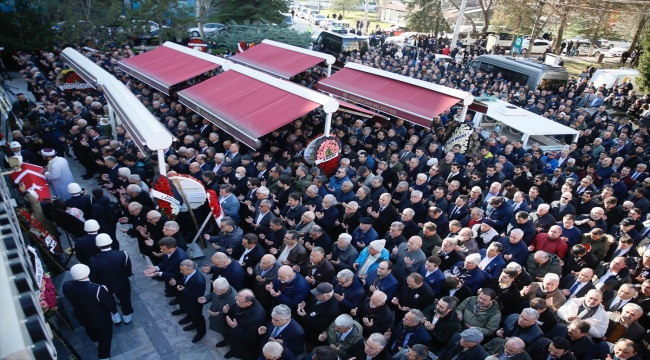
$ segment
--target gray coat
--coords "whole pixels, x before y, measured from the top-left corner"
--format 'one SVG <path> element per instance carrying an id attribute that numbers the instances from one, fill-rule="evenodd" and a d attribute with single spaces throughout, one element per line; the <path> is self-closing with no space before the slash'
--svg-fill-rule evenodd
<path id="1" fill-rule="evenodd" d="M 337 272 L 344 269 L 348 269 L 353 270 L 353 265 L 359 254 L 357 250 L 350 244 L 345 250 L 346 251 L 341 251 L 338 247 L 337 241 L 332 244 L 332 251 L 329 253 L 333 255 L 335 252 L 339 254 L 338 259 L 341 262 L 337 265 L 334 266 Z"/>
<path id="2" fill-rule="evenodd" d="M 211 292 L 205 296 L 207 302 L 211 302 L 209 306 L 210 311 L 220 313 L 216 316 L 209 316 L 209 329 L 222 334 L 227 334 L 229 327 L 226 322 L 223 312 L 223 307 L 228 304 L 231 308 L 235 303 L 235 298 L 238 292 L 231 286 L 225 294 L 221 295 Z"/>
<path id="3" fill-rule="evenodd" d="M 399 281 L 397 282 L 405 281 L 409 274 L 414 272 L 418 272 L 420 266 L 426 261 L 427 257 L 421 249 L 414 251 L 407 255 L 407 243 L 403 243 L 398 246 L 398 251 L 396 255 L 391 255 L 391 260 L 394 264 L 392 271 L 393 276 Z M 408 256 L 413 262 L 412 266 L 407 266 L 404 262 L 404 258 Z"/>
<path id="4" fill-rule="evenodd" d="M 252 283 L 251 288 L 257 300 L 263 305 L 272 304 L 273 300 L 269 292 L 265 289 L 266 285 L 272 282 L 277 276 L 278 267 L 275 265 L 268 271 L 262 277 L 265 281 L 261 283 L 256 280 L 257 275 L 261 275 L 262 271 L 258 262 L 253 269 L 254 269 L 253 275 L 249 275 L 247 271 L 246 276 L 252 278 Z"/>

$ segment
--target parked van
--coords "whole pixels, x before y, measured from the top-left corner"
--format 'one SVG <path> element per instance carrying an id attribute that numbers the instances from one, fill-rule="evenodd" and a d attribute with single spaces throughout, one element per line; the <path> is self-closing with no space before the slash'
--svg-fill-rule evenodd
<path id="1" fill-rule="evenodd" d="M 513 82 L 517 82 L 522 85 L 528 85 L 530 89 L 552 90 L 555 91 L 560 87 L 566 86 L 569 76 L 568 71 L 562 67 L 549 65 L 538 62 L 532 59 L 517 59 L 511 56 L 489 55 L 481 55 L 473 60 L 467 67 L 476 71 L 481 70 L 488 73 L 502 73 L 504 79 Z"/>
<path id="2" fill-rule="evenodd" d="M 341 53 L 347 56 L 352 52 L 356 51 L 363 55 L 368 51 L 369 46 L 368 37 L 366 36 L 362 36 L 346 33 L 337 33 L 329 31 L 322 31 L 319 35 L 314 46 L 314 50 L 321 51 L 332 55 L 336 57 Z"/>

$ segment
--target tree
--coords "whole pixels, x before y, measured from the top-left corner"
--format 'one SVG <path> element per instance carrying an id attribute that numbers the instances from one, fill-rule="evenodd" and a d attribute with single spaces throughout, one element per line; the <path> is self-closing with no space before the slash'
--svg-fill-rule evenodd
<path id="1" fill-rule="evenodd" d="M 81 42 L 94 47 L 100 47 L 106 44 L 117 41 L 121 42 L 129 38 L 128 31 L 130 25 L 122 14 L 124 9 L 122 3 L 109 0 L 72 0 L 68 1 L 48 0 L 43 2 L 47 8 L 47 14 L 58 21 L 62 22 L 57 31 L 61 41 L 77 43 Z"/>
<path id="2" fill-rule="evenodd" d="M 636 79 L 636 83 L 640 86 L 638 93 L 644 93 L 650 92 L 650 29 L 647 29 L 644 33 L 641 42 L 641 55 L 639 59 L 639 64 L 637 68 L 640 74 Z"/>
<path id="3" fill-rule="evenodd" d="M 338 11 L 342 12 L 342 16 L 344 17 L 347 10 L 349 12 L 354 11 L 358 9 L 358 6 L 362 4 L 363 0 L 333 0 L 332 3 L 332 9 Z"/>
<path id="4" fill-rule="evenodd" d="M 250 23 L 246 21 L 242 24 L 238 24 L 232 21 L 225 24 L 226 30 L 217 34 L 213 39 L 221 46 L 227 47 L 232 50 L 236 50 L 236 45 L 240 42 L 260 44 L 262 40 L 267 39 L 276 41 L 300 47 L 307 48 L 310 42 L 310 36 L 308 32 L 302 33 L 289 29 L 287 25 L 283 23 L 269 26 L 263 23 Z"/>
<path id="5" fill-rule="evenodd" d="M 487 32 L 491 22 L 492 17 L 493 19 L 492 8 L 497 4 L 497 0 L 478 0 L 479 6 L 480 6 L 484 22 L 484 25 L 480 33 L 484 34 Z M 475 22 L 471 17 L 467 16 L 465 18 L 470 21 L 473 29 L 473 33 L 478 33 Z M 460 4 L 463 0 L 457 0 L 458 4 L 453 0 L 448 0 L 454 7 L 460 11 Z"/>
<path id="6" fill-rule="evenodd" d="M 405 17 L 409 30 L 419 32 L 430 33 L 435 33 L 436 38 L 438 34 L 450 31 L 450 27 L 444 17 L 441 6 L 441 0 L 414 0 L 407 3 L 406 7 L 408 12 Z"/>
<path id="7" fill-rule="evenodd" d="M 128 17 L 134 20 L 143 21 L 150 21 L 158 25 L 160 41 L 161 43 L 167 40 L 176 40 L 188 37 L 187 29 L 195 25 L 196 21 L 193 9 L 187 6 L 181 4 L 176 0 L 148 0 L 143 2 L 135 9 L 128 13 Z"/>
<path id="8" fill-rule="evenodd" d="M 266 21 L 277 24 L 283 23 L 284 17 L 280 14 L 288 12 L 289 4 L 289 0 L 265 0 L 261 1 L 255 0 L 224 0 L 218 8 L 217 20 L 224 23 L 229 21 L 233 21 L 237 23 L 241 23 L 245 21 L 255 22 Z"/>
<path id="9" fill-rule="evenodd" d="M 0 33 L 0 43 L 5 49 L 5 54 L 10 54 L 17 50 L 34 51 L 44 48 L 44 44 L 51 44 L 54 39 L 54 35 L 51 29 L 56 23 L 51 17 L 47 15 L 46 7 L 42 4 L 27 0 L 1 0 L 0 5 L 8 11 L 0 11 L 0 21 L 3 25 L 3 29 Z"/>

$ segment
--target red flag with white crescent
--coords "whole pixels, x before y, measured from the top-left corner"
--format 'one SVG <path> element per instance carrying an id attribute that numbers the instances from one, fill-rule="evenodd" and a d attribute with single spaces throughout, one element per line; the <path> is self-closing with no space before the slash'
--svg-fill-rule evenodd
<path id="1" fill-rule="evenodd" d="M 215 219 L 216 223 L 220 226 L 223 217 L 227 216 L 221 207 L 217 194 L 214 190 L 209 189 L 207 192 L 207 196 L 209 204 L 212 214 Z"/>
<path id="2" fill-rule="evenodd" d="M 43 170 L 43 167 L 27 163 L 23 163 L 21 166 L 21 171 L 10 174 L 10 178 L 17 184 L 24 183 L 27 191 L 32 191 L 36 193 L 39 201 L 51 201 L 51 194 L 46 177 L 42 174 Z"/>

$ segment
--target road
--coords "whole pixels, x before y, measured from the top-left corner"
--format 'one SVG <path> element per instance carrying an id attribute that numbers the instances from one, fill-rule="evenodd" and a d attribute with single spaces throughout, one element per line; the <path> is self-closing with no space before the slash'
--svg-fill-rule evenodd
<path id="1" fill-rule="evenodd" d="M 298 32 L 307 32 L 309 23 L 308 22 L 308 21 L 302 19 L 297 16 L 294 16 L 293 20 L 294 24 L 290 28 Z M 322 29 L 318 26 L 312 25 L 312 39 L 315 39 L 320 33 L 323 29 Z"/>

